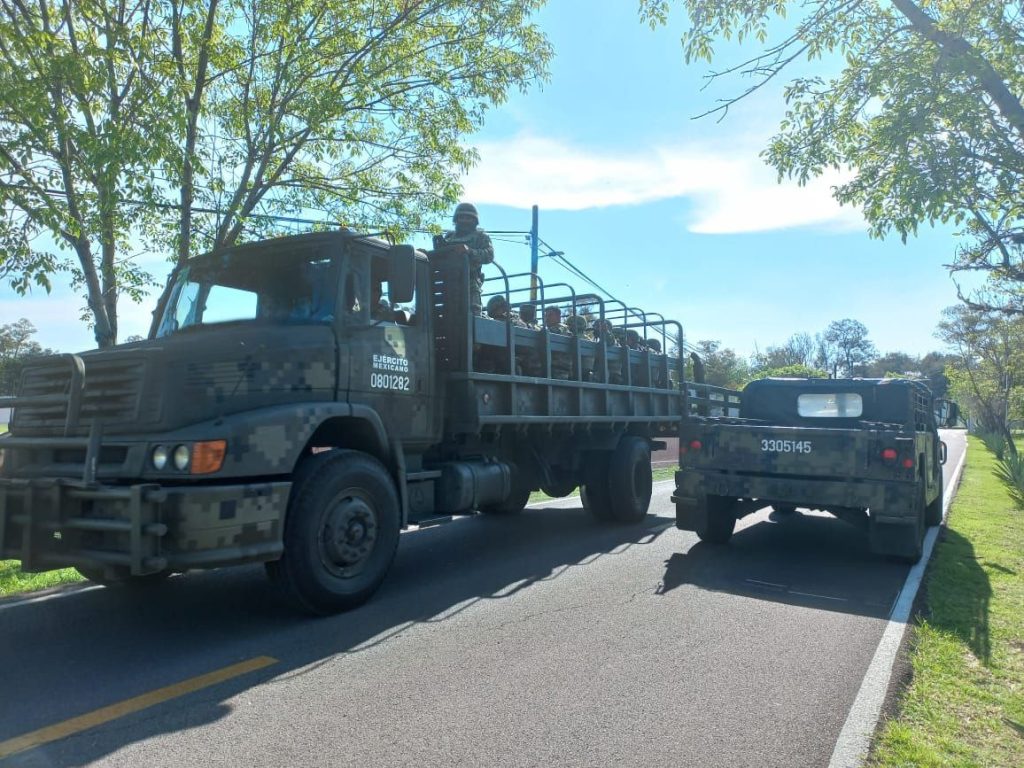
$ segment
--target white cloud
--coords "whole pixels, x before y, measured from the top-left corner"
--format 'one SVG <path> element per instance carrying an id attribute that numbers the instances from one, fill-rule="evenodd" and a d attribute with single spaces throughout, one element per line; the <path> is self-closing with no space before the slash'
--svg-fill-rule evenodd
<path id="1" fill-rule="evenodd" d="M 694 209 L 687 227 L 693 233 L 724 234 L 774 230 L 813 225 L 842 229 L 864 229 L 864 222 L 858 210 L 840 207 L 831 195 L 830 187 L 849 177 L 831 172 L 801 188 L 794 182 L 777 183 L 774 171 L 762 163 L 755 143 L 720 145 L 683 144 L 615 153 L 590 151 L 545 138 L 522 136 L 506 141 L 478 143 L 481 160 L 464 181 L 466 199 L 521 208 L 536 204 L 545 209 L 576 210 L 622 205 L 635 205 L 676 198 L 690 198 Z"/>

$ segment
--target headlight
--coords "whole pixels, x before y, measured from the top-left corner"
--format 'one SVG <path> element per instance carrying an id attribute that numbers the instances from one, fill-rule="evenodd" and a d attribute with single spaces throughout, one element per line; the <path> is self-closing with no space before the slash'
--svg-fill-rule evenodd
<path id="1" fill-rule="evenodd" d="M 174 466 L 179 470 L 184 470 L 188 467 L 190 459 L 190 451 L 188 445 L 180 445 L 175 448 L 173 455 Z"/>
<path id="2" fill-rule="evenodd" d="M 167 447 L 160 445 L 155 448 L 152 453 L 152 463 L 155 469 L 159 470 L 163 470 L 167 465 L 169 457 L 169 451 Z"/>

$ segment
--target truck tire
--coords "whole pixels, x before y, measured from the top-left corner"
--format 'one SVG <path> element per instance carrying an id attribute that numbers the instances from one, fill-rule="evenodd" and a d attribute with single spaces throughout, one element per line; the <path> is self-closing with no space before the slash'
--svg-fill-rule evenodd
<path id="1" fill-rule="evenodd" d="M 915 564 L 921 559 L 923 552 L 923 545 L 927 527 L 926 519 L 927 515 L 925 497 L 925 488 L 922 481 L 918 496 L 918 500 L 916 504 L 916 511 L 915 520 L 911 534 L 910 549 L 904 554 L 898 555 L 896 559 L 900 562 L 911 565 Z"/>
<path id="2" fill-rule="evenodd" d="M 728 497 L 709 495 L 703 504 L 699 505 L 695 517 L 695 531 L 700 540 L 712 544 L 724 544 L 729 541 L 734 531 L 736 522 L 735 508 L 736 500 Z"/>
<path id="3" fill-rule="evenodd" d="M 641 521 L 647 516 L 652 493 L 652 474 L 650 448 L 647 440 L 634 436 L 624 436 L 612 454 L 609 466 L 608 476 L 609 498 L 611 506 L 611 516 L 614 521 L 624 523 L 636 523 Z"/>
<path id="4" fill-rule="evenodd" d="M 365 602 L 380 585 L 392 563 L 399 539 L 400 519 L 398 496 L 390 475 L 377 459 L 357 451 L 333 450 L 308 457 L 296 475 L 297 479 L 290 495 L 284 530 L 284 551 L 280 560 L 267 564 L 267 572 L 292 604 L 307 613 L 325 615 L 353 608 Z"/>
<path id="5" fill-rule="evenodd" d="M 509 515 L 516 514 L 522 511 L 528 502 L 531 491 L 526 485 L 514 485 L 508 497 L 499 503 L 482 506 L 479 510 L 482 514 L 497 515 Z"/>
<path id="6" fill-rule="evenodd" d="M 594 453 L 585 465 L 584 483 L 580 488 L 582 506 L 596 521 L 607 522 L 613 519 L 608 480 L 609 455 L 605 452 Z"/>
<path id="7" fill-rule="evenodd" d="M 925 520 L 926 525 L 930 527 L 940 525 L 943 518 L 943 489 L 941 479 L 939 485 L 939 492 L 935 499 L 926 507 Z"/>

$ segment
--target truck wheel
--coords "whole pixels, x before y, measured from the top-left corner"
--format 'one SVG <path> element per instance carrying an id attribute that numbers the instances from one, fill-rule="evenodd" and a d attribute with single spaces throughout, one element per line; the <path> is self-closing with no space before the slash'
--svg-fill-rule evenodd
<path id="1" fill-rule="evenodd" d="M 695 530 L 700 540 L 712 544 L 724 544 L 729 541 L 734 531 L 736 521 L 735 508 L 735 499 L 719 496 L 708 495 L 704 504 L 698 506 L 695 517 Z"/>
<path id="2" fill-rule="evenodd" d="M 650 450 L 648 443 L 645 439 L 633 436 L 625 436 L 620 441 L 611 458 L 608 475 L 609 495 L 612 519 L 624 523 L 634 523 L 642 521 L 647 515 L 652 493 L 652 474 Z"/>
<path id="3" fill-rule="evenodd" d="M 592 517 L 602 522 L 607 522 L 613 519 L 607 490 L 600 488 L 596 489 L 591 485 L 585 485 L 581 487 L 581 499 L 583 507 Z"/>
<path id="4" fill-rule="evenodd" d="M 514 484 L 512 489 L 508 497 L 499 503 L 483 506 L 479 510 L 482 514 L 501 515 L 509 515 L 516 514 L 522 511 L 528 502 L 531 491 L 527 486 L 523 485 L 518 486 Z"/>
<path id="5" fill-rule="evenodd" d="M 608 474 L 609 459 L 607 452 L 594 453 L 585 465 L 584 484 L 580 487 L 582 504 L 585 510 L 596 520 L 603 522 L 611 521 L 613 517 L 609 491 Z"/>
<path id="6" fill-rule="evenodd" d="M 393 560 L 399 538 L 400 520 L 398 496 L 391 478 L 379 460 L 360 452 L 348 450 L 333 450 L 307 458 L 290 495 L 284 530 L 284 553 L 278 562 L 268 563 L 267 572 L 294 605 L 312 614 L 324 615 L 356 607 L 366 601 L 382 582 Z"/>
<path id="7" fill-rule="evenodd" d="M 930 527 L 942 524 L 943 514 L 943 490 L 941 480 L 939 486 L 939 491 L 936 497 L 931 503 L 927 505 L 925 515 L 925 524 Z"/>
<path id="8" fill-rule="evenodd" d="M 128 568 L 123 566 L 114 566 L 109 569 L 101 567 L 78 566 L 74 569 L 84 578 L 90 582 L 112 588 L 141 589 L 150 588 L 162 583 L 173 573 L 169 570 L 156 573 L 137 576 L 133 576 Z"/>

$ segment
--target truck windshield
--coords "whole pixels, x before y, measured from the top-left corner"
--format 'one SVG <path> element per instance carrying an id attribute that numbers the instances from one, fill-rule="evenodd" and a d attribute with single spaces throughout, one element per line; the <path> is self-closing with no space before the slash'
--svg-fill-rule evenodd
<path id="1" fill-rule="evenodd" d="M 296 253 L 248 254 L 244 253 L 202 257 L 183 267 L 178 273 L 157 331 L 158 338 L 191 328 L 231 322 L 262 322 L 280 324 L 333 323 L 337 276 L 336 262 L 318 253 L 305 249 Z"/>

